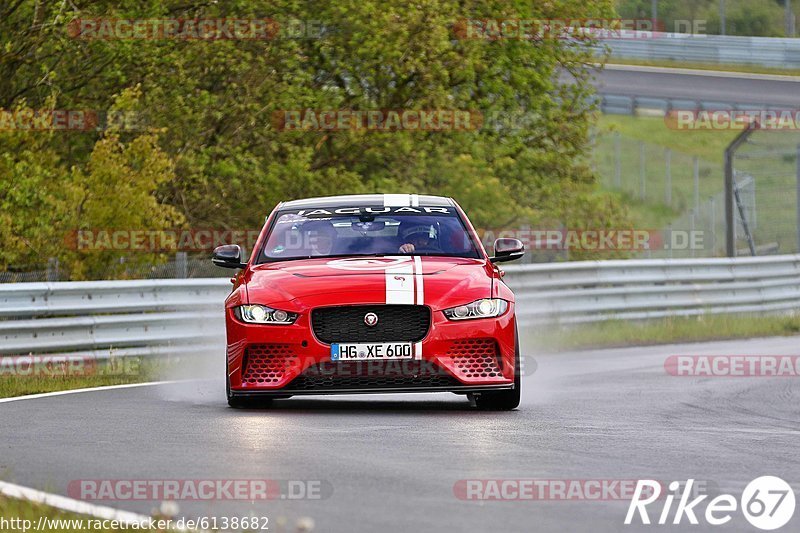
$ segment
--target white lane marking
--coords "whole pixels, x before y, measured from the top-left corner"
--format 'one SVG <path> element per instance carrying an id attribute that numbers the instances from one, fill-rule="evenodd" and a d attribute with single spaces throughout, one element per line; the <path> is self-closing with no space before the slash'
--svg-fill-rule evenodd
<path id="1" fill-rule="evenodd" d="M 698 76 L 747 79 L 771 81 L 789 81 L 800 82 L 800 76 L 760 74 L 741 72 L 718 70 L 710 70 L 679 68 L 648 66 L 643 66 L 619 64 L 606 64 L 604 68 L 609 70 L 632 71 L 672 74 L 694 75 Z"/>
<path id="2" fill-rule="evenodd" d="M 35 394 L 6 398 L 0 398 L 0 403 L 6 403 L 18 401 L 52 397 L 66 395 L 90 392 L 121 389 L 170 384 L 180 383 L 182 380 L 173 380 L 171 381 L 161 381 L 105 386 L 66 390 Z"/>
<path id="3" fill-rule="evenodd" d="M 384 207 L 410 207 L 410 195 L 406 194 L 384 194 Z"/>
<path id="4" fill-rule="evenodd" d="M 422 260 L 420 256 L 414 256 L 416 295 L 416 305 L 424 305 L 424 281 Z M 422 357 L 422 342 L 417 342 L 414 347 L 414 351 L 415 359 L 420 360 Z"/>
<path id="5" fill-rule="evenodd" d="M 413 207 L 419 207 L 419 195 L 417 194 L 411 194 L 410 197 L 410 205 Z"/>
<path id="6" fill-rule="evenodd" d="M 97 505 L 54 494 L 44 492 L 30 488 L 6 482 L 0 480 L 0 494 L 12 498 L 48 506 L 64 511 L 77 514 L 90 516 L 98 519 L 109 520 L 115 520 L 128 525 L 134 524 L 143 525 L 150 523 L 150 517 L 127 511 L 123 511 L 109 507 Z"/>
<path id="7" fill-rule="evenodd" d="M 386 269 L 385 277 L 386 289 L 386 304 L 414 304 L 414 285 L 413 262 L 410 261 L 394 265 Z"/>

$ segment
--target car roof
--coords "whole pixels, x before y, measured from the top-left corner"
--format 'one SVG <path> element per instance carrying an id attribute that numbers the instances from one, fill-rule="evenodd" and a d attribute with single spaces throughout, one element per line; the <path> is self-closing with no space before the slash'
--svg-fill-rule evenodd
<path id="1" fill-rule="evenodd" d="M 365 207 L 384 206 L 437 207 L 454 206 L 455 202 L 451 198 L 439 196 L 410 194 L 363 194 L 359 195 L 347 195 L 311 198 L 288 201 L 278 205 L 277 209 L 303 209 L 351 207 Z"/>

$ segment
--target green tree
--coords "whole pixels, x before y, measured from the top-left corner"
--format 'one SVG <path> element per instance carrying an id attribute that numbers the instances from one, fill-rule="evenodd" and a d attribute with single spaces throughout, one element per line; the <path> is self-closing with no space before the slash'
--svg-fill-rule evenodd
<path id="1" fill-rule="evenodd" d="M 599 193 L 585 156 L 593 110 L 586 102 L 592 91 L 588 82 L 595 60 L 591 39 L 464 40 L 455 29 L 461 19 L 514 18 L 537 19 L 614 17 L 611 0 L 556 0 L 540 4 L 515 0 L 429 0 L 413 3 L 396 0 L 299 0 L 204 2 L 169 0 L 57 3 L 24 0 L 0 8 L 0 101 L 9 109 L 23 100 L 31 108 L 122 110 L 136 116 L 137 128 L 112 131 L 6 133 L 8 168 L 16 168 L 25 154 L 40 168 L 35 179 L 18 169 L 0 177 L 5 184 L 21 178 L 30 185 L 31 205 L 59 204 L 56 227 L 63 234 L 77 228 L 122 227 L 157 229 L 183 222 L 191 226 L 257 228 L 277 201 L 309 196 L 366 192 L 418 192 L 450 195 L 461 201 L 478 226 L 537 224 L 557 220 L 577 226 L 598 223 L 595 214 L 602 212 L 606 224 L 624 224 L 624 209 Z M 69 22 L 76 18 L 225 18 L 257 18 L 310 23 L 322 33 L 296 37 L 280 34 L 272 40 L 90 40 L 71 37 Z M 453 109 L 478 111 L 488 120 L 479 131 L 335 131 L 280 132 L 270 123 L 274 111 L 289 110 Z M 120 258 L 111 253 L 80 257 L 44 243 L 52 231 L 53 243 L 61 242 L 57 231 L 43 230 L 38 250 L 16 246 L 16 255 L 3 256 L 0 262 L 34 262 L 54 252 L 80 276 L 95 277 Z M 4 196 L 3 217 L 23 218 L 20 193 Z M 34 229 L 18 221 L 14 231 L 0 236 L 22 242 Z M 39 188 L 36 184 L 51 179 L 53 189 Z"/>

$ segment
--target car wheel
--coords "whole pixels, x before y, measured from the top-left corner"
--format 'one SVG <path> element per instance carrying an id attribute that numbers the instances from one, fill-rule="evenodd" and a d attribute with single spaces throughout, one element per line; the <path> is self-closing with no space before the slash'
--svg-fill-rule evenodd
<path id="1" fill-rule="evenodd" d="M 497 411 L 513 410 L 519 406 L 521 395 L 520 355 L 518 335 L 517 334 L 515 344 L 515 356 L 514 389 L 510 390 L 491 392 L 487 392 L 476 395 L 475 400 L 476 407 L 480 410 Z"/>

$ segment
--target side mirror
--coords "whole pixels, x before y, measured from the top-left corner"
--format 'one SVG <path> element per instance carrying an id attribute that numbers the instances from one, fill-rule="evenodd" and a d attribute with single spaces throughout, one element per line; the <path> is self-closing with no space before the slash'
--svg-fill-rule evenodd
<path id="1" fill-rule="evenodd" d="M 242 263 L 242 251 L 240 246 L 236 245 L 223 245 L 214 249 L 212 256 L 212 263 L 217 266 L 225 268 L 240 269 L 246 267 L 246 263 Z"/>
<path id="2" fill-rule="evenodd" d="M 511 238 L 500 238 L 495 241 L 494 246 L 495 256 L 490 258 L 491 263 L 495 263 L 511 261 L 519 259 L 524 255 L 524 245 L 520 240 Z"/>

